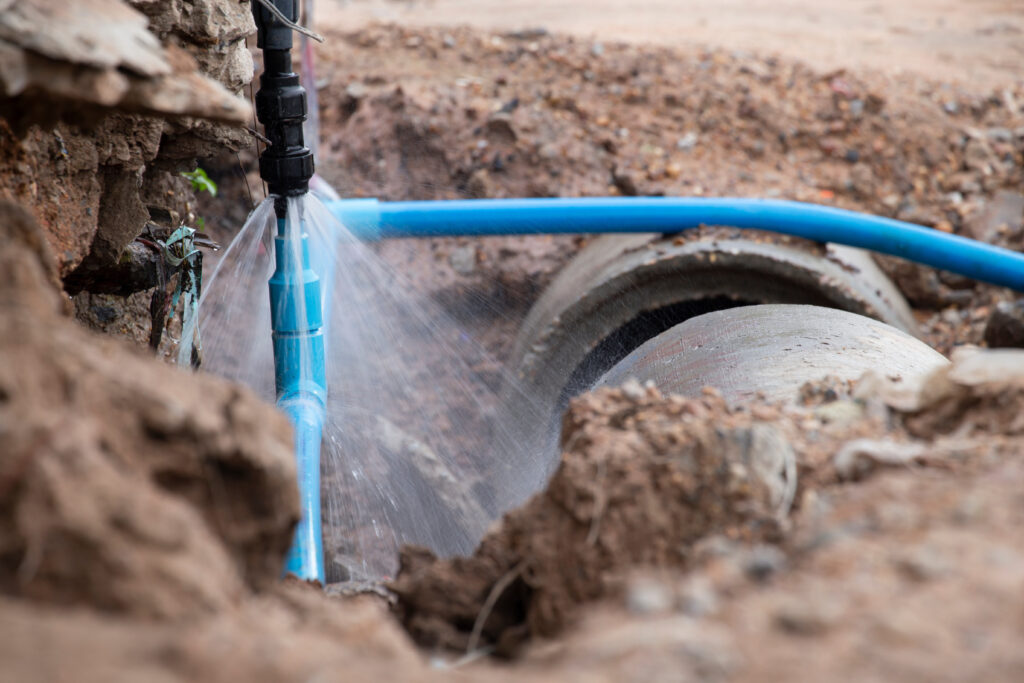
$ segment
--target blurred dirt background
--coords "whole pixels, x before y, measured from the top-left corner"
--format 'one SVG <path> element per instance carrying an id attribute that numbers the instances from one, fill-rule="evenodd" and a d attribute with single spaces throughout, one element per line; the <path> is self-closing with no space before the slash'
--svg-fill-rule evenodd
<path id="1" fill-rule="evenodd" d="M 1008 74 L 1020 74 L 1020 62 L 1024 54 L 1024 12 L 1015 0 L 708 0 L 638 0 L 630 3 L 617 0 L 479 0 L 469 3 L 458 0 L 327 0 L 318 11 L 323 24 L 354 30 L 370 22 L 388 21 L 416 27 L 464 25 L 501 32 L 543 27 L 550 31 L 588 39 L 674 47 L 698 45 L 796 58 L 822 70 L 845 68 L 880 71 L 890 75 L 913 74 L 987 88 L 1005 84 Z"/>

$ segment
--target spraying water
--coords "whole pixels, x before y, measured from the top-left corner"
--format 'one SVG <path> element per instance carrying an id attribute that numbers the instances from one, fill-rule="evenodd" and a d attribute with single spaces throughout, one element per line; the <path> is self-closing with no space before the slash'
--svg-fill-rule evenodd
<path id="1" fill-rule="evenodd" d="M 325 559 L 328 580 L 373 579 L 394 575 L 400 544 L 423 544 L 441 555 L 469 553 L 493 519 L 540 487 L 553 465 L 539 444 L 523 442 L 530 424 L 546 425 L 549 417 L 516 388 L 515 384 L 450 315 L 346 230 L 313 195 L 288 200 L 288 221 L 297 222 L 290 234 L 305 236 L 312 268 L 319 278 L 324 312 L 328 394 L 321 459 Z M 247 385 L 267 400 L 275 399 L 273 350 L 270 334 L 271 311 L 266 283 L 274 269 L 272 236 L 276 222 L 271 199 L 258 206 L 226 252 L 206 288 L 200 311 L 200 324 L 205 341 L 207 369 Z M 517 403 L 517 423 L 513 425 L 502 407 L 510 400 Z"/>

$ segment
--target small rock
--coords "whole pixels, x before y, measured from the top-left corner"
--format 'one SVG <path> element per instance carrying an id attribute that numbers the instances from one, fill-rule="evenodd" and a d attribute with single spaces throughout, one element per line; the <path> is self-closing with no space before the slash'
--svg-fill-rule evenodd
<path id="1" fill-rule="evenodd" d="M 1002 127 L 995 127 L 987 130 L 987 138 L 993 141 L 1011 143 L 1014 139 L 1014 134 L 1010 129 Z"/>
<path id="2" fill-rule="evenodd" d="M 749 74 L 762 81 L 769 81 L 771 77 L 771 73 L 768 66 L 758 61 L 751 60 L 745 63 L 740 68 L 740 72 L 743 73 Z"/>
<path id="3" fill-rule="evenodd" d="M 636 196 L 640 194 L 636 179 L 636 175 L 627 171 L 622 171 L 614 170 L 612 176 L 612 183 L 624 196 Z"/>
<path id="4" fill-rule="evenodd" d="M 484 131 L 489 141 L 496 144 L 500 143 L 509 144 L 515 143 L 518 137 L 511 123 L 511 116 L 507 113 L 497 113 L 488 119 L 487 123 L 485 124 Z"/>
<path id="5" fill-rule="evenodd" d="M 820 406 L 815 410 L 815 416 L 823 422 L 840 425 L 848 424 L 859 420 L 864 414 L 864 409 L 862 405 L 854 401 L 841 401 L 837 400 Z"/>
<path id="6" fill-rule="evenodd" d="M 348 97 L 357 101 L 365 97 L 367 93 L 367 89 L 365 85 L 358 81 L 354 81 L 347 86 L 345 92 Z"/>
<path id="7" fill-rule="evenodd" d="M 680 610 L 686 615 L 698 618 L 711 615 L 718 611 L 719 607 L 718 596 L 711 583 L 704 576 L 694 576 L 685 581 L 680 588 L 679 603 Z"/>
<path id="8" fill-rule="evenodd" d="M 639 615 L 648 615 L 665 614 L 673 608 L 674 600 L 671 590 L 662 582 L 652 577 L 637 577 L 630 582 L 626 591 L 626 604 L 629 611 Z"/>
<path id="9" fill-rule="evenodd" d="M 444 34 L 442 41 L 442 45 L 447 49 L 453 49 L 456 45 L 456 39 L 450 34 Z"/>
<path id="10" fill-rule="evenodd" d="M 647 393 L 643 385 L 635 378 L 630 378 L 623 383 L 620 388 L 624 396 L 635 401 L 639 401 L 645 398 Z"/>
<path id="11" fill-rule="evenodd" d="M 542 145 L 537 149 L 537 153 L 540 158 L 544 160 L 551 161 L 558 159 L 560 156 L 559 148 L 553 143 L 547 143 Z"/>
<path id="12" fill-rule="evenodd" d="M 887 439 L 877 439 L 861 438 L 844 443 L 832 460 L 839 476 L 847 479 L 864 477 L 875 468 L 885 466 L 906 466 L 918 461 L 929 452 L 925 444 L 897 442 Z"/>
<path id="13" fill-rule="evenodd" d="M 524 29 L 505 33 L 505 37 L 516 40 L 536 40 L 548 36 L 550 31 L 543 27 L 532 27 Z"/>
<path id="14" fill-rule="evenodd" d="M 984 339 L 989 348 L 1024 348 L 1024 299 L 1019 299 L 1014 302 L 1003 301 L 996 304 L 986 324 L 984 332 Z"/>
<path id="15" fill-rule="evenodd" d="M 460 275 L 467 276 L 471 275 L 475 272 L 477 259 L 477 254 L 476 247 L 471 245 L 454 248 L 449 257 L 449 262 L 453 270 Z"/>
<path id="16" fill-rule="evenodd" d="M 824 634 L 839 622 L 843 614 L 843 608 L 836 600 L 826 596 L 792 598 L 778 607 L 774 615 L 774 621 L 777 627 L 784 631 L 793 635 L 804 636 L 819 636 Z"/>
<path id="17" fill-rule="evenodd" d="M 688 132 L 677 141 L 676 146 L 677 149 L 685 151 L 693 149 L 697 144 L 699 139 L 697 134 L 693 132 Z"/>
<path id="18" fill-rule="evenodd" d="M 959 112 L 959 104 L 955 101 L 948 101 L 943 104 L 943 109 L 947 114 L 954 115 Z"/>
<path id="19" fill-rule="evenodd" d="M 964 222 L 964 231 L 969 236 L 982 241 L 992 243 L 1000 239 L 1004 235 L 1018 236 L 1024 229 L 1024 194 L 1008 190 L 999 190 L 986 204 L 983 210 L 975 213 Z"/>
<path id="20" fill-rule="evenodd" d="M 520 104 L 520 99 L 517 97 L 515 97 L 510 100 L 502 104 L 502 105 L 497 114 L 510 114 L 518 108 Z"/>
<path id="21" fill-rule="evenodd" d="M 985 173 L 991 172 L 992 151 L 986 141 L 971 138 L 967 144 L 964 151 L 964 159 L 968 168 Z"/>
<path id="22" fill-rule="evenodd" d="M 601 57 L 604 53 L 604 48 L 602 43 L 596 42 L 590 47 L 590 52 L 593 57 Z"/>
<path id="23" fill-rule="evenodd" d="M 485 169 L 478 169 L 471 174 L 466 183 L 466 195 L 472 198 L 481 199 L 494 196 L 495 192 L 489 172 Z"/>
<path id="24" fill-rule="evenodd" d="M 744 562 L 744 572 L 750 579 L 760 582 L 765 582 L 785 568 L 787 560 L 785 554 L 775 545 L 757 545 L 750 550 Z"/>
<path id="25" fill-rule="evenodd" d="M 951 570 L 950 564 L 945 556 L 934 548 L 927 546 L 920 546 L 892 558 L 897 568 L 909 578 L 919 582 L 923 582 L 940 578 L 949 574 Z"/>

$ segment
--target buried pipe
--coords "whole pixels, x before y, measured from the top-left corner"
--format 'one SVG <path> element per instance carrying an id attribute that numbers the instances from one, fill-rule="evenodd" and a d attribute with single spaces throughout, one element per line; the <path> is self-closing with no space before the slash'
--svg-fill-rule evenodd
<path id="1" fill-rule="evenodd" d="M 331 211 L 357 238 L 368 240 L 409 237 L 622 233 L 674 233 L 708 224 L 775 232 L 820 242 L 831 242 L 887 254 L 985 282 L 1024 292 L 1024 255 L 971 239 L 888 218 L 796 201 L 734 198 L 634 197 L 630 198 L 552 198 L 384 202 L 371 199 L 341 200 L 327 203 Z"/>
<path id="2" fill-rule="evenodd" d="M 703 387 L 713 386 L 731 405 L 758 398 L 771 402 L 796 403 L 802 385 L 827 379 L 841 383 L 857 380 L 869 370 L 885 377 L 905 379 L 923 376 L 950 363 L 946 358 L 921 341 L 897 329 L 867 317 L 836 309 L 804 305 L 775 304 L 730 308 L 691 318 L 642 344 L 599 379 L 595 386 L 618 386 L 631 379 L 654 382 L 662 392 L 700 397 Z"/>

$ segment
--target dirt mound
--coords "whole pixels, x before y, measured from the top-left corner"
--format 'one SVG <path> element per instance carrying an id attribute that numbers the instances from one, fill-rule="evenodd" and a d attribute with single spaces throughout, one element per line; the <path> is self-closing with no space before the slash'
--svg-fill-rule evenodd
<path id="1" fill-rule="evenodd" d="M 623 44 L 597 44 L 557 35 L 490 34 L 471 31 L 375 26 L 353 34 L 332 33 L 319 58 L 330 65 L 330 82 L 322 93 L 325 162 L 345 169 L 337 188 L 345 194 L 371 194 L 389 199 L 471 196 L 572 196 L 613 193 L 777 196 L 836 204 L 957 230 L 996 188 L 1019 188 L 1024 141 L 1019 91 L 972 94 L 940 83 L 860 77 L 843 71 L 822 72 L 807 63 L 717 50 L 678 50 Z"/>
<path id="2" fill-rule="evenodd" d="M 0 593 L 60 604 L 82 604 L 139 615 L 178 617 L 226 608 L 251 589 L 263 588 L 277 579 L 297 515 L 297 496 L 287 420 L 243 389 L 209 377 L 188 375 L 132 352 L 116 342 L 90 334 L 60 314 L 64 302 L 54 285 L 56 270 L 44 238 L 24 211 L 3 203 L 0 216 L 0 442 Z"/>
<path id="3" fill-rule="evenodd" d="M 209 683 L 304 681 L 417 681 L 441 679 L 425 666 L 410 642 L 380 604 L 363 599 L 341 601 L 325 598 L 317 589 L 298 585 L 276 587 L 271 594 L 249 600 L 239 607 L 188 623 L 187 627 L 171 623 L 142 622 L 84 611 L 71 611 L 37 607 L 0 597 L 0 658 L 5 662 L 0 678 L 5 681 L 39 681 L 72 680 L 84 683 L 151 681 L 201 681 Z"/>
<path id="4" fill-rule="evenodd" d="M 461 29 L 415 29 L 376 25 L 354 33 L 331 32 L 317 54 L 318 69 L 330 79 L 321 92 L 323 141 L 317 169 L 345 196 L 373 196 L 391 200 L 478 197 L 649 195 L 775 197 L 822 203 L 899 218 L 1017 248 L 1024 244 L 1024 218 L 998 210 L 1001 188 L 1017 198 L 1024 178 L 1024 95 L 1019 88 L 979 93 L 944 83 L 820 69 L 812 64 L 729 51 L 597 43 L 542 31 L 500 34 Z M 580 245 L 568 237 L 546 236 L 479 240 L 441 239 L 422 244 L 414 258 L 401 244 L 382 244 L 381 254 L 455 310 L 469 308 L 476 316 L 465 316 L 500 359 L 530 303 Z M 983 326 L 995 300 L 1007 298 L 1007 292 L 895 259 L 882 259 L 883 267 L 914 305 L 936 313 L 921 317 L 928 342 L 946 354 L 954 344 L 981 343 Z M 482 292 L 498 314 L 465 295 L 466 287 Z"/>
<path id="5" fill-rule="evenodd" d="M 903 423 L 910 434 L 922 438 L 928 438 L 937 435 L 953 435 L 964 437 L 979 435 L 990 435 L 1011 438 L 1024 436 L 1024 350 L 991 350 L 983 352 L 976 349 L 963 348 L 954 353 L 954 365 L 931 376 L 919 392 L 917 405 L 911 405 Z"/>
<path id="6" fill-rule="evenodd" d="M 620 596 L 628 572 L 639 568 L 688 569 L 701 554 L 699 540 L 717 536 L 736 546 L 767 540 L 794 554 L 809 541 L 792 534 L 784 514 L 795 497 L 799 511 L 826 491 L 868 479 L 884 469 L 930 467 L 967 473 L 995 454 L 1007 455 L 1019 447 L 1022 364 L 1020 352 L 959 353 L 954 364 L 925 377 L 894 380 L 869 375 L 846 396 L 831 389 L 808 387 L 807 394 L 828 397 L 798 409 L 759 405 L 730 410 L 714 391 L 701 400 L 661 395 L 654 387 L 599 390 L 573 401 L 564 421 L 562 463 L 544 492 L 504 518 L 472 557 L 439 561 L 422 549 L 406 548 L 401 574 L 391 587 L 398 596 L 398 614 L 420 644 L 464 650 L 492 646 L 498 654 L 510 654 L 529 637 L 552 637 L 570 621 L 583 603 Z"/>
<path id="7" fill-rule="evenodd" d="M 712 532 L 747 539 L 776 538 L 796 485 L 794 454 L 783 437 L 770 424 L 755 422 L 749 414 L 732 413 L 721 398 L 713 394 L 701 400 L 662 397 L 655 389 L 635 386 L 625 390 L 601 390 L 574 402 L 565 417 L 562 463 L 545 491 L 505 517 L 500 528 L 486 537 L 473 557 L 438 561 L 425 550 L 406 549 L 399 578 L 391 587 L 399 597 L 399 611 L 404 624 L 421 644 L 473 650 L 479 645 L 491 645 L 508 654 L 527 637 L 556 634 L 579 604 L 614 592 L 615 577 L 630 565 L 685 567 L 691 543 Z"/>

